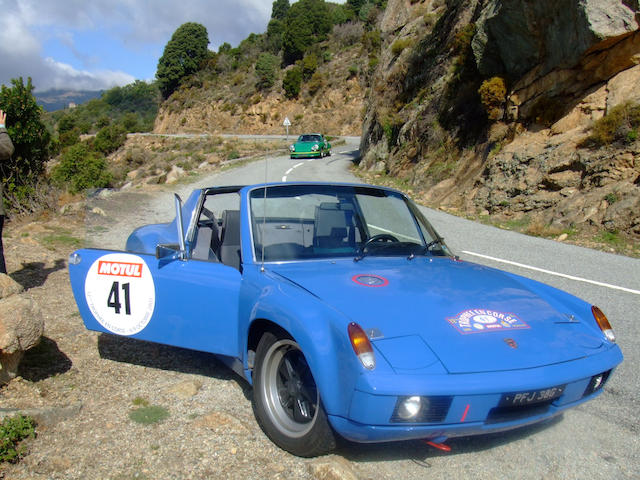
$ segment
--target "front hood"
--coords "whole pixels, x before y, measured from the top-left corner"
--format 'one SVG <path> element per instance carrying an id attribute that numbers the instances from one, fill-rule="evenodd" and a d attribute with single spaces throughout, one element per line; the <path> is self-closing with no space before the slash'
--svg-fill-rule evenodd
<path id="1" fill-rule="evenodd" d="M 590 319 L 579 319 L 578 312 L 570 311 L 568 305 L 576 305 L 577 299 L 559 290 L 545 289 L 548 293 L 544 298 L 534 292 L 515 276 L 495 269 L 442 257 L 419 257 L 409 260 L 403 257 L 367 257 L 358 263 L 348 259 L 323 262 L 308 262 L 270 265 L 271 270 L 310 292 L 368 330 L 373 328 L 385 339 L 372 342 L 388 358 L 399 354 L 389 350 L 390 339 L 399 338 L 397 345 L 415 344 L 405 339 L 421 337 L 450 373 L 467 373 L 530 368 L 574 360 L 594 353 L 604 345 L 601 334 L 585 323 Z M 416 358 L 416 366 L 425 359 Z M 581 313 L 589 310 L 584 303 Z"/>
<path id="2" fill-rule="evenodd" d="M 318 148 L 320 148 L 320 146 L 319 142 L 296 142 L 294 145 L 296 151 L 300 150 L 307 151 L 311 151 L 312 147 L 317 144 Z"/>

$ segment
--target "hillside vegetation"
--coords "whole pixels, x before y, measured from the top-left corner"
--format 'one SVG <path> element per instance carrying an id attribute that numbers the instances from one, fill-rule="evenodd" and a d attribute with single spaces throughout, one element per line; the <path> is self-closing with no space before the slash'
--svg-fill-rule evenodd
<path id="1" fill-rule="evenodd" d="M 235 48 L 223 43 L 217 53 L 211 53 L 197 72 L 185 78 L 163 104 L 156 119 L 155 132 L 162 133 L 183 131 L 202 132 L 284 133 L 283 122 L 286 116 L 292 122 L 291 133 L 313 130 L 335 135 L 359 135 L 361 131 L 364 93 L 370 74 L 374 70 L 380 39 L 375 24 L 386 3 L 379 0 L 372 2 L 349 0 L 344 6 L 320 0 L 301 0 L 293 4 L 280 0 L 273 3 L 272 17 L 265 33 L 250 35 Z"/>

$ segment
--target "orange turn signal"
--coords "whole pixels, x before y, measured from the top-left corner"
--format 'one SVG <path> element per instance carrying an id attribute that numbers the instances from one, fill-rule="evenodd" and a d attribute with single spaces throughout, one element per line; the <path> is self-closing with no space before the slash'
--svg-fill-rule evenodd
<path id="1" fill-rule="evenodd" d="M 367 336 L 362 327 L 352 321 L 348 326 L 348 335 L 354 351 L 364 367 L 370 370 L 374 369 L 376 364 L 373 348 Z"/>
<path id="2" fill-rule="evenodd" d="M 596 306 L 592 306 L 591 309 L 595 320 L 599 327 L 602 331 L 607 339 L 612 342 L 615 342 L 615 335 L 611 326 L 605 314 Z"/>

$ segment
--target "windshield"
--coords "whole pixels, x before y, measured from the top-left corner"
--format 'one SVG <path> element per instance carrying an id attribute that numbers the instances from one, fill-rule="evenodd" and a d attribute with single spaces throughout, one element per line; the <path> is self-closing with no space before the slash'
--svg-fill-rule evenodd
<path id="1" fill-rule="evenodd" d="M 283 261 L 338 257 L 350 257 L 359 258 L 363 255 L 408 256 L 429 254 L 434 255 L 449 255 L 448 251 L 433 229 L 415 206 L 399 193 L 370 187 L 319 185 L 285 185 L 268 187 L 265 195 L 265 189 L 259 187 L 250 193 L 250 202 L 255 258 L 260 261 L 264 252 L 264 261 Z"/>
<path id="2" fill-rule="evenodd" d="M 319 135 L 300 135 L 298 139 L 298 142 L 321 142 L 322 140 L 321 136 Z"/>

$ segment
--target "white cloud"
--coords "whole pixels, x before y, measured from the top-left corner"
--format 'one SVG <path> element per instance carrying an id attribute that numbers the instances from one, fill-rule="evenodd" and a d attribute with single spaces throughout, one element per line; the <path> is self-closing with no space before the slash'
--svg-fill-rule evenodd
<path id="1" fill-rule="evenodd" d="M 183 23 L 193 21 L 203 24 L 207 29 L 210 41 L 210 49 L 215 50 L 224 42 L 236 45 L 250 33 L 264 33 L 270 16 L 273 0 L 132 0 L 0 0 L 0 83 L 8 85 L 11 78 L 31 76 L 36 89 L 63 88 L 100 89 L 133 81 L 133 76 L 125 72 L 105 68 L 98 56 L 85 45 L 74 45 L 74 32 L 86 34 L 96 33 L 113 40 L 114 45 L 123 45 L 122 58 L 134 51 L 137 55 L 159 55 L 175 30 Z M 80 67 L 74 67 L 55 58 L 46 58 L 42 46 L 53 39 L 67 46 Z M 148 76 L 152 77 L 156 72 L 148 72 Z"/>
<path id="2" fill-rule="evenodd" d="M 71 88 L 77 90 L 94 90 L 107 89 L 119 85 L 125 85 L 133 82 L 136 79 L 132 76 L 123 72 L 106 70 L 93 72 L 78 70 L 67 64 L 62 63 L 48 57 L 44 59 L 44 65 L 50 76 L 48 82 L 48 86 L 40 88 L 37 84 L 36 87 L 40 90 L 45 90 L 51 88 Z"/>
<path id="3" fill-rule="evenodd" d="M 93 90 L 108 88 L 133 82 L 134 77 L 123 72 L 106 70 L 91 72 L 74 69 L 73 67 L 50 58 L 43 58 L 39 41 L 29 28 L 29 24 L 24 20 L 30 16 L 21 16 L 18 11 L 9 9 L 0 16 L 0 83 L 9 86 L 11 79 L 20 76 L 24 78 L 32 77 L 34 86 L 38 90 L 46 90 L 52 88 L 88 89 Z M 8 2 L 0 2 L 0 10 L 4 10 Z"/>

